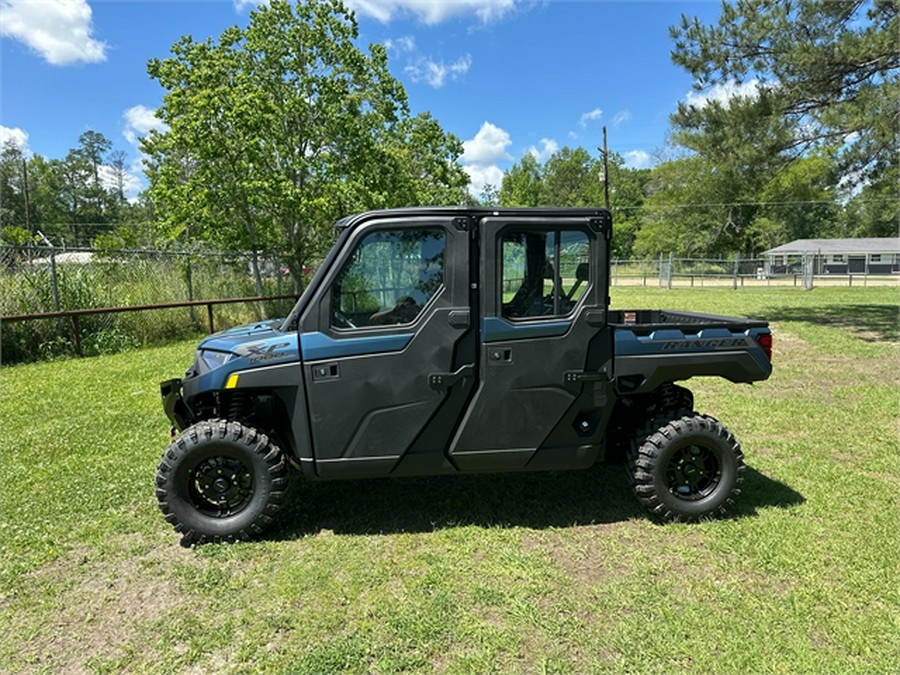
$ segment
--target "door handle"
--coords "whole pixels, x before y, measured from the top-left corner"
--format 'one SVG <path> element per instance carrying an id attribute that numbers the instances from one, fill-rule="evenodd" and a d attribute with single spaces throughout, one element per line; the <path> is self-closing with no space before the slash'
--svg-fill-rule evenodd
<path id="1" fill-rule="evenodd" d="M 311 366 L 313 381 L 322 381 L 339 379 L 340 375 L 338 363 L 325 363 Z"/>
<path id="2" fill-rule="evenodd" d="M 466 310 L 454 310 L 449 313 L 448 322 L 453 328 L 468 328 L 470 324 L 470 312 L 467 308 Z"/>
<path id="3" fill-rule="evenodd" d="M 586 322 L 589 326 L 596 327 L 604 327 L 606 324 L 606 316 L 604 310 L 590 310 L 586 312 Z"/>
<path id="4" fill-rule="evenodd" d="M 495 364 L 512 363 L 512 348 L 490 348 L 488 351 L 488 360 L 489 364 Z"/>
<path id="5" fill-rule="evenodd" d="M 471 377 L 474 373 L 474 366 L 470 364 L 461 367 L 456 371 L 452 373 L 433 373 L 428 375 L 429 386 L 433 389 L 437 390 L 448 389 L 467 377 Z"/>

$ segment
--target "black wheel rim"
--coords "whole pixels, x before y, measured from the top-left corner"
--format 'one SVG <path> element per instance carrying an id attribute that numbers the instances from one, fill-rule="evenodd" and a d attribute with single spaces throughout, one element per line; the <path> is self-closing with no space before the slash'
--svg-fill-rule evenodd
<path id="1" fill-rule="evenodd" d="M 197 510 L 206 515 L 219 518 L 231 517 L 243 510 L 249 503 L 253 495 L 253 479 L 249 470 L 240 460 L 228 457 L 210 457 L 197 465 L 191 472 L 189 478 L 189 494 L 192 503 Z"/>
<path id="2" fill-rule="evenodd" d="M 718 456 L 709 448 L 702 445 L 690 444 L 677 449 L 673 454 L 667 464 L 665 474 L 666 486 L 671 494 L 681 499 L 695 501 L 707 497 L 714 492 L 719 483 L 721 476 L 721 466 Z"/>

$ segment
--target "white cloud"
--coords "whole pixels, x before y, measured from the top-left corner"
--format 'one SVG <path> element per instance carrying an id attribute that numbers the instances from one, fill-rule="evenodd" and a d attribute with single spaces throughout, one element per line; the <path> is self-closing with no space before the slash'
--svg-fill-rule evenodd
<path id="1" fill-rule="evenodd" d="M 612 123 L 612 127 L 618 127 L 621 125 L 631 121 L 632 119 L 632 115 L 630 111 L 626 109 L 619 112 L 614 116 Z"/>
<path id="2" fill-rule="evenodd" d="M 147 135 L 151 130 L 164 131 L 168 129 L 167 125 L 155 115 L 155 111 L 142 105 L 137 105 L 125 111 L 123 115 L 126 125 L 123 134 L 132 145 L 137 146 L 141 137 Z"/>
<path id="3" fill-rule="evenodd" d="M 471 182 L 469 190 L 472 195 L 480 195 L 485 186 L 489 184 L 499 188 L 502 182 L 504 171 L 497 166 L 498 162 L 511 160 L 512 158 L 506 150 L 512 143 L 508 132 L 490 123 L 485 121 L 473 139 L 463 142 L 464 152 L 461 160 L 463 169 L 469 174 Z"/>
<path id="4" fill-rule="evenodd" d="M 80 62 L 94 63 L 106 61 L 106 44 L 93 38 L 92 11 L 86 0 L 1 0 L 0 5 L 0 36 L 13 38 L 22 42 L 37 52 L 51 65 L 64 65 Z"/>
<path id="5" fill-rule="evenodd" d="M 396 54 L 401 54 L 414 52 L 416 48 L 415 38 L 411 36 L 404 36 L 396 39 L 389 39 L 385 41 L 384 45 L 387 50 Z"/>
<path id="6" fill-rule="evenodd" d="M 463 143 L 464 151 L 462 158 L 463 163 L 484 166 L 501 161 L 513 159 L 507 152 L 507 148 L 512 142 L 508 132 L 490 123 L 485 121 L 474 138 Z"/>
<path id="7" fill-rule="evenodd" d="M 448 78 L 453 82 L 469 71 L 472 63 L 471 56 L 467 54 L 450 64 L 446 64 L 442 61 L 437 62 L 423 57 L 405 67 L 405 71 L 414 83 L 425 82 L 434 88 L 438 89 L 444 86 Z"/>
<path id="8" fill-rule="evenodd" d="M 603 112 L 600 108 L 596 108 L 593 110 L 582 114 L 580 118 L 580 126 L 583 128 L 587 126 L 588 122 L 597 120 L 601 119 Z"/>
<path id="9" fill-rule="evenodd" d="M 652 164 L 652 158 L 650 154 L 642 150 L 634 150 L 624 153 L 624 167 L 631 169 L 643 169 L 650 168 Z"/>
<path id="10" fill-rule="evenodd" d="M 531 146 L 525 153 L 530 154 L 539 162 L 544 162 L 557 152 L 559 148 L 558 144 L 555 140 L 543 138 L 539 143 L 541 147 Z"/>
<path id="11" fill-rule="evenodd" d="M 501 19 L 516 9 L 521 0 L 348 0 L 347 5 L 359 14 L 367 16 L 383 23 L 388 23 L 394 19 L 411 15 L 427 25 L 435 25 L 450 19 L 473 14 L 484 24 Z M 238 0 L 243 4 L 248 4 L 248 0 Z"/>
<path id="12" fill-rule="evenodd" d="M 756 99 L 763 84 L 755 78 L 745 83 L 739 83 L 734 80 L 715 85 L 702 91 L 692 91 L 687 94 L 684 101 L 687 105 L 701 109 L 713 102 L 719 103 L 723 108 L 728 108 L 732 100 L 737 97 Z"/>
<path id="13" fill-rule="evenodd" d="M 484 166 L 474 165 L 464 165 L 463 168 L 468 174 L 470 178 L 469 193 L 475 196 L 479 196 L 487 185 L 491 185 L 499 189 L 501 187 L 504 174 L 503 170 L 495 165 Z"/>
<path id="14" fill-rule="evenodd" d="M 31 152 L 28 146 L 28 133 L 19 128 L 11 128 L 0 125 L 0 149 L 10 143 L 18 147 L 25 156 L 30 156 Z"/>
<path id="15" fill-rule="evenodd" d="M 144 168 L 145 155 L 140 150 L 140 140 L 152 130 L 163 132 L 168 131 L 168 126 L 156 116 L 155 111 L 143 105 L 136 105 L 126 110 L 123 114 L 125 125 L 123 132 L 124 137 L 139 151 L 139 155 L 126 170 L 123 177 L 125 197 L 133 201 L 139 194 L 145 185 Z M 118 184 L 114 169 L 110 167 L 101 167 L 101 179 L 106 187 L 112 189 L 118 189 Z"/>

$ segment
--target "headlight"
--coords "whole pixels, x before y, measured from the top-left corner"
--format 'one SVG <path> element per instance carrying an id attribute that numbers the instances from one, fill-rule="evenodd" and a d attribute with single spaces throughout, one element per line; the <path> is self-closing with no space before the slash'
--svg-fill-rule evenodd
<path id="1" fill-rule="evenodd" d="M 208 350 L 200 350 L 199 355 L 200 359 L 207 369 L 212 370 L 220 367 L 232 359 L 234 355 L 230 353 Z"/>

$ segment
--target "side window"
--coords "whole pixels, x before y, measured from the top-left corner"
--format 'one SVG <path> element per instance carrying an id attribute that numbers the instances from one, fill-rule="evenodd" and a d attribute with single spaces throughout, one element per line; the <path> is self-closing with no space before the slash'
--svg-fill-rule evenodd
<path id="1" fill-rule="evenodd" d="M 587 233 L 576 230 L 508 230 L 502 236 L 501 286 L 502 317 L 516 319 L 534 317 L 563 316 L 569 314 L 583 296 L 590 284 L 590 243 Z"/>
<path id="2" fill-rule="evenodd" d="M 339 329 L 356 328 L 379 325 L 398 325 L 412 323 L 424 307 L 443 285 L 444 276 L 445 232 L 438 228 L 412 230 L 386 230 L 372 232 L 363 238 L 333 284 L 331 291 L 331 325 Z"/>

